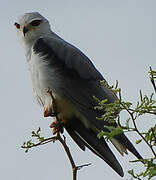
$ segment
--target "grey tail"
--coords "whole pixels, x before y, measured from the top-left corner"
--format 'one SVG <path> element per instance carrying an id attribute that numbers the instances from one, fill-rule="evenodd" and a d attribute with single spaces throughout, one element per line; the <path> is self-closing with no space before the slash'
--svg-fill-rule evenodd
<path id="1" fill-rule="evenodd" d="M 65 128 L 69 134 L 80 148 L 83 150 L 85 150 L 85 146 L 86 147 L 92 151 L 95 154 L 102 159 L 122 177 L 124 176 L 123 170 L 121 166 L 116 158 L 103 138 L 98 139 L 97 136 L 97 134 L 90 129 L 88 129 L 82 124 L 80 120 L 76 119 L 72 120 L 71 119 L 71 123 L 65 125 Z"/>
<path id="2" fill-rule="evenodd" d="M 125 133 L 120 133 L 122 134 L 119 134 L 113 137 L 116 139 L 116 140 L 126 148 L 139 159 L 143 159 L 141 155 L 140 155 L 136 149 L 130 141 L 124 134 Z"/>

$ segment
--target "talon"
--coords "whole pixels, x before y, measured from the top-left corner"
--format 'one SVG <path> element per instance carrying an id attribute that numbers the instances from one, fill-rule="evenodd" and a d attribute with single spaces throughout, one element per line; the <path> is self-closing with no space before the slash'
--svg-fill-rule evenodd
<path id="1" fill-rule="evenodd" d="M 54 136 L 57 132 L 57 123 L 56 122 L 52 122 L 49 127 L 54 129 L 52 129 L 53 134 Z"/>
<path id="2" fill-rule="evenodd" d="M 55 126 L 52 131 L 53 133 L 54 136 L 57 132 L 57 128 Z"/>
<path id="3" fill-rule="evenodd" d="M 56 127 L 56 122 L 52 122 L 49 127 L 52 128 Z"/>
<path id="4" fill-rule="evenodd" d="M 49 127 L 52 128 L 53 135 L 55 135 L 59 130 L 62 134 L 63 132 L 63 124 L 59 122 L 52 122 Z"/>

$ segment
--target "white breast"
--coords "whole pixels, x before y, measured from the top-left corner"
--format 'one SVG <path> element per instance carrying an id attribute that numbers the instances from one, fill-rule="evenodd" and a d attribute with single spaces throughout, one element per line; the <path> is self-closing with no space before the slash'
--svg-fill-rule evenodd
<path id="1" fill-rule="evenodd" d="M 45 72 L 45 67 L 42 61 L 41 62 L 41 57 L 32 52 L 30 61 L 28 61 L 28 65 L 29 69 L 32 82 L 33 90 L 34 95 L 40 105 L 44 105 L 45 104 L 44 100 L 45 102 L 45 93 L 48 87 L 48 83 L 47 85 L 42 83 L 44 78 L 46 78 L 46 74 L 43 73 L 44 70 Z"/>
<path id="2" fill-rule="evenodd" d="M 78 113 L 73 106 L 70 101 L 63 97 L 59 94 L 53 89 L 53 83 L 57 82 L 56 81 L 54 76 L 53 75 L 54 71 L 51 67 L 51 70 L 46 62 L 47 61 L 43 61 L 42 57 L 32 52 L 31 59 L 28 63 L 30 73 L 32 82 L 33 90 L 34 95 L 37 100 L 37 101 L 41 106 L 45 106 L 49 108 L 49 111 L 52 110 L 52 99 L 51 95 L 47 92 L 49 89 L 51 90 L 53 95 L 56 100 L 58 106 L 61 111 L 61 116 L 64 118 L 70 118 L 73 116 L 78 116 Z"/>

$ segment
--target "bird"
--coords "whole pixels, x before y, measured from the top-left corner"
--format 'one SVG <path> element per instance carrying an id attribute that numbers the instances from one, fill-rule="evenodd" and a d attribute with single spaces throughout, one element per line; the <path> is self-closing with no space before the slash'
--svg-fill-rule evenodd
<path id="1" fill-rule="evenodd" d="M 102 86 L 101 81 L 107 82 L 102 75 L 97 69 L 93 63 L 82 51 L 59 36 L 54 32 L 51 29 L 49 21 L 38 12 L 30 12 L 19 16 L 14 24 L 18 36 L 23 45 L 27 63 L 31 78 L 34 96 L 43 109 L 43 113 L 44 117 L 53 116 L 57 115 L 61 129 L 65 129 L 78 146 L 83 152 L 87 148 L 104 161 L 118 174 L 122 177 L 125 175 L 122 167 L 109 146 L 104 137 L 98 138 L 97 136 L 99 132 L 106 131 L 105 126 L 111 126 L 116 128 L 117 124 L 96 119 L 106 112 L 95 109 L 97 102 L 93 96 L 101 100 L 107 99 L 107 103 L 113 103 L 117 100 L 117 96 L 106 86 Z M 121 134 L 116 135 L 110 139 L 111 142 L 120 153 L 122 155 L 127 154 L 127 149 L 139 159 L 142 159 L 142 157 L 130 141 L 125 135 L 123 131 Z M 50 126 L 54 128 L 57 123 L 55 120 Z"/>

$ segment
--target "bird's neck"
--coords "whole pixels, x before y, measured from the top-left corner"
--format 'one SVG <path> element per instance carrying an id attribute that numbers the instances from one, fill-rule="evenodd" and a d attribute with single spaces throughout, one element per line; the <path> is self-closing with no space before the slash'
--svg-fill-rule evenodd
<path id="1" fill-rule="evenodd" d="M 23 43 L 25 52 L 26 60 L 28 63 L 30 61 L 32 52 L 32 49 L 35 42 L 33 41 L 28 41 L 30 42 L 25 42 Z"/>

